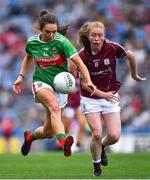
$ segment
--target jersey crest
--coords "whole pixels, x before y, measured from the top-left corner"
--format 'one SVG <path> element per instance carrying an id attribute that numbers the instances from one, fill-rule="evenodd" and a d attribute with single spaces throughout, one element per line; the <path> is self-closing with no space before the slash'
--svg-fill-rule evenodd
<path id="1" fill-rule="evenodd" d="M 110 64 L 110 60 L 107 58 L 105 59 L 104 60 L 104 65 L 109 65 Z"/>

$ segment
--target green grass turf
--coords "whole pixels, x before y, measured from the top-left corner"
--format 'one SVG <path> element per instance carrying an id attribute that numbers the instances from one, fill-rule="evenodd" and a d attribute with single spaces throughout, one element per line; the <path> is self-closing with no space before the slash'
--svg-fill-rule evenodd
<path id="1" fill-rule="evenodd" d="M 72 156 L 68 158 L 64 157 L 62 152 L 50 152 L 48 153 L 36 153 L 30 154 L 25 157 L 19 154 L 17 155 L 6 154 L 0 155 L 0 179 L 58 179 L 97 179 L 97 177 L 93 177 L 92 172 L 93 170 L 90 153 L 79 153 Z M 146 179 L 150 178 L 150 154 L 148 153 L 121 154 L 114 154 L 108 153 L 109 161 L 109 166 L 103 168 L 103 173 L 100 179 Z"/>

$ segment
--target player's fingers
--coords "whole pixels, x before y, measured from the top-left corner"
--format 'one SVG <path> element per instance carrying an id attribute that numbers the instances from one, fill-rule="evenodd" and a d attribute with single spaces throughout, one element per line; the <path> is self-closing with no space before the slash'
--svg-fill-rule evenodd
<path id="1" fill-rule="evenodd" d="M 118 102 L 119 101 L 119 97 L 117 96 L 113 96 L 113 100 L 117 101 Z"/>
<path id="2" fill-rule="evenodd" d="M 21 86 L 17 84 L 14 84 L 13 87 L 14 92 L 17 94 L 21 93 Z"/>
<path id="3" fill-rule="evenodd" d="M 117 92 L 115 91 L 109 91 L 113 94 Z"/>
<path id="4" fill-rule="evenodd" d="M 94 85 L 89 85 L 89 87 L 92 91 L 91 95 L 90 93 L 91 96 L 94 95 L 94 94 L 96 90 L 96 86 Z"/>
<path id="5" fill-rule="evenodd" d="M 114 103 L 119 102 L 119 97 L 115 96 L 116 95 L 111 95 L 109 98 L 110 101 Z"/>

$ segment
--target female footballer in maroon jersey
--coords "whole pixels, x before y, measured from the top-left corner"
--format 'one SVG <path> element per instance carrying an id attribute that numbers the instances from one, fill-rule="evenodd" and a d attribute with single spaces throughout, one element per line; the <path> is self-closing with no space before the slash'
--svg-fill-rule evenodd
<path id="1" fill-rule="evenodd" d="M 79 34 L 80 38 L 80 42 L 83 46 L 79 54 L 88 69 L 93 83 L 97 88 L 93 96 L 90 95 L 91 91 L 86 85 L 82 79 L 81 80 L 82 87 L 81 90 L 82 99 L 81 100 L 81 107 L 82 111 L 85 115 L 92 132 L 92 138 L 90 146 L 93 161 L 94 171 L 94 176 L 101 176 L 101 165 L 106 166 L 108 163 L 108 159 L 104 149 L 105 146 L 111 145 L 115 143 L 119 140 L 121 129 L 120 111 L 118 91 L 121 85 L 121 84 L 116 78 L 116 58 L 127 58 L 129 62 L 131 71 L 131 75 L 134 80 L 139 81 L 145 80 L 145 78 L 141 78 L 137 73 L 136 60 L 134 53 L 129 50 L 126 51 L 123 47 L 116 43 L 109 41 L 105 39 L 105 28 L 103 23 L 99 22 L 86 22 L 80 29 Z M 102 126 L 101 119 L 103 119 L 104 125 L 106 129 L 106 136 L 102 138 Z M 116 97 L 115 101 L 109 97 L 107 91 L 114 94 Z M 105 94 L 102 96 L 101 91 L 106 92 L 106 96 Z"/>

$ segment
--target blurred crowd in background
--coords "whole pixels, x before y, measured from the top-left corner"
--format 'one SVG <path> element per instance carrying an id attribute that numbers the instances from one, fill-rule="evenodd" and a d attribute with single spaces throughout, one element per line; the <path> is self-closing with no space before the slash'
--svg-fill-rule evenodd
<path id="1" fill-rule="evenodd" d="M 58 16 L 60 24 L 70 24 L 68 36 L 79 50 L 78 38 L 78 31 L 81 25 L 86 21 L 102 21 L 106 27 L 106 37 L 110 40 L 117 42 L 124 46 L 125 48 L 130 49 L 136 54 L 139 73 L 142 77 L 146 76 L 148 80 L 143 82 L 136 82 L 131 79 L 129 68 L 127 61 L 119 59 L 117 64 L 118 78 L 123 84 L 120 90 L 122 112 L 121 110 L 122 124 L 122 133 L 145 133 L 150 132 L 150 0 L 79 0 L 22 0 L 0 0 L 0 135 L 3 136 L 3 129 L 8 128 L 13 129 L 11 133 L 15 136 L 21 137 L 25 128 L 34 129 L 42 123 L 41 118 L 43 114 L 43 110 L 40 105 L 35 105 L 31 90 L 33 68 L 32 67 L 25 78 L 24 89 L 20 97 L 15 95 L 12 90 L 14 80 L 16 79 L 22 59 L 25 53 L 24 49 L 27 38 L 35 33 L 35 25 L 40 10 L 47 9 Z"/>

